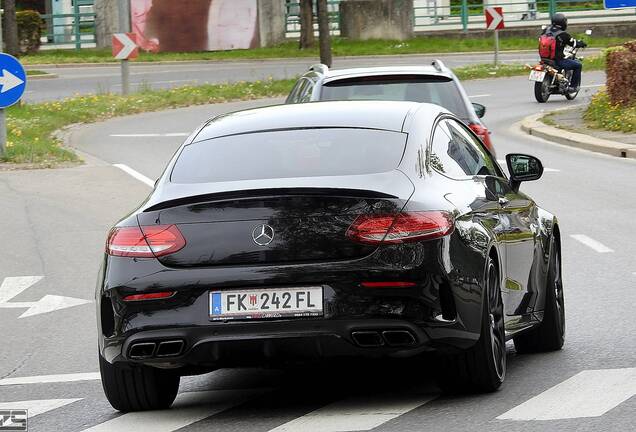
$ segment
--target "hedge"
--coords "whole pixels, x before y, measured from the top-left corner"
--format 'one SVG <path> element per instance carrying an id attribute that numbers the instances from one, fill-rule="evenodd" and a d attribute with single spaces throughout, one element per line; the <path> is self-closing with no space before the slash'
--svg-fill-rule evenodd
<path id="1" fill-rule="evenodd" d="M 43 23 L 39 13 L 33 10 L 25 10 L 16 12 L 18 31 L 19 49 L 22 54 L 27 54 L 37 52 L 40 46 L 41 31 Z"/>
<path id="2" fill-rule="evenodd" d="M 608 50 L 606 66 L 607 84 L 607 93 L 612 104 L 626 106 L 636 104 L 636 72 L 636 41 L 632 41 L 626 43 L 621 47 Z"/>

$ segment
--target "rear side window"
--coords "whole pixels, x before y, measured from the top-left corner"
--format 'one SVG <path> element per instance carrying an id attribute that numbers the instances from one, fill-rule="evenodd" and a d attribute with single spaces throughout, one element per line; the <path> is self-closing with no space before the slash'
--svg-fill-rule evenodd
<path id="1" fill-rule="evenodd" d="M 433 136 L 432 148 L 429 160 L 432 167 L 438 171 L 450 177 L 456 178 L 471 177 L 477 175 L 487 175 L 496 176 L 500 174 L 490 156 L 476 140 L 465 129 L 462 125 L 450 119 L 440 121 Z"/>
<path id="2" fill-rule="evenodd" d="M 432 103 L 443 107 L 463 119 L 469 119 L 470 116 L 466 108 L 464 100 L 455 82 L 451 78 L 436 76 L 414 75 L 393 75 L 389 76 L 372 76 L 337 80 L 329 82 L 323 85 L 320 100 L 376 100 L 409 101 L 423 103 Z"/>
<path id="3" fill-rule="evenodd" d="M 299 177 L 353 175 L 386 172 L 397 167 L 403 154 L 407 135 L 403 133 L 382 130 L 343 128 L 322 128 L 320 129 L 300 129 L 252 133 L 215 138 L 185 146 L 174 166 L 171 176 L 171 181 L 177 183 L 198 183 Z"/>

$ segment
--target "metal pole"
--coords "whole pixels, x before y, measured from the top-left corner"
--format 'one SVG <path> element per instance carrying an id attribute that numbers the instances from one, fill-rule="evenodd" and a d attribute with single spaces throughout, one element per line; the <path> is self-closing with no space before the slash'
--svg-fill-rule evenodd
<path id="1" fill-rule="evenodd" d="M 499 30 L 495 30 L 494 33 L 495 45 L 494 60 L 494 64 L 496 68 L 498 65 L 499 45 Z"/>
<path id="2" fill-rule="evenodd" d="M 118 2 L 119 10 L 118 8 L 119 22 L 119 33 L 125 33 L 130 32 L 130 5 L 129 0 L 119 0 Z M 130 66 L 128 60 L 122 60 L 121 63 L 122 92 L 123 96 L 129 94 L 130 88 Z"/>
<path id="3" fill-rule="evenodd" d="M 461 7 L 461 19 L 463 31 L 466 32 L 468 31 L 468 23 L 469 19 L 468 14 L 468 1 L 466 0 L 462 0 Z"/>
<path id="4" fill-rule="evenodd" d="M 75 0 L 73 5 L 74 9 L 74 22 L 75 44 L 75 49 L 80 51 L 82 42 L 81 40 L 80 19 L 80 14 L 79 1 Z"/>
<path id="5" fill-rule="evenodd" d="M 5 156 L 6 142 L 7 135 L 6 128 L 6 119 L 5 110 L 0 108 L 0 157 Z M 0 10 L 0 52 L 3 52 L 2 23 L 2 14 Z"/>

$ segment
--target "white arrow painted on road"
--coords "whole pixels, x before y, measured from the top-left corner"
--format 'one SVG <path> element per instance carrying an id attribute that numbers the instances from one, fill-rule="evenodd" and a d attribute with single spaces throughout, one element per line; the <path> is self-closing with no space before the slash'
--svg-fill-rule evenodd
<path id="1" fill-rule="evenodd" d="M 27 308 L 28 310 L 18 317 L 23 318 L 64 309 L 89 303 L 93 301 L 76 298 L 53 295 L 46 295 L 38 301 L 30 302 L 10 302 L 8 301 L 42 279 L 42 276 L 25 276 L 23 277 L 9 277 L 5 278 L 0 286 L 0 308 Z"/>
<path id="2" fill-rule="evenodd" d="M 0 403 L 0 410 L 24 409 L 28 410 L 28 418 L 30 418 L 75 402 L 81 400 L 81 398 L 76 398 L 74 399 L 61 399 L 39 400 L 32 400 Z"/>
<path id="3" fill-rule="evenodd" d="M 4 93 L 24 83 L 24 81 L 7 70 L 2 68 L 2 76 L 0 76 L 0 85 L 3 87 L 0 89 L 0 93 Z"/>

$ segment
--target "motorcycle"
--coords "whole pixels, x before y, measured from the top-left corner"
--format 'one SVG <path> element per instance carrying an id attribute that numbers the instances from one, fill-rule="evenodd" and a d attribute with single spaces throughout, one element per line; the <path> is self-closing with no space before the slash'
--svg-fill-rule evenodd
<path id="1" fill-rule="evenodd" d="M 566 70 L 557 68 L 553 60 L 542 60 L 534 66 L 525 65 L 530 69 L 529 80 L 534 82 L 534 92 L 535 98 L 539 103 L 543 103 L 547 102 L 550 96 L 554 94 L 564 95 L 569 100 L 574 100 L 580 91 L 568 92 L 573 74 L 572 70 Z M 577 57 L 579 47 L 567 47 L 564 51 L 564 59 L 583 60 L 583 57 Z M 591 30 L 587 30 L 586 34 L 591 36 Z"/>

